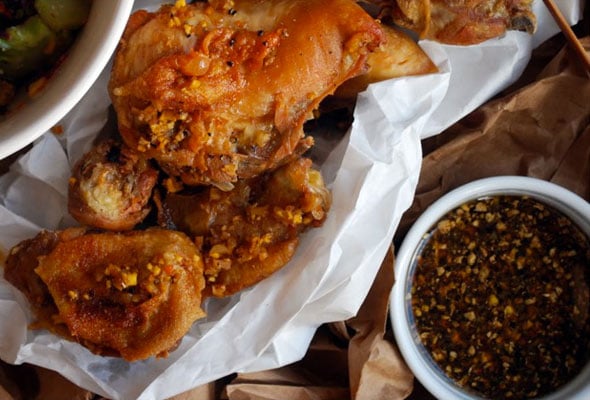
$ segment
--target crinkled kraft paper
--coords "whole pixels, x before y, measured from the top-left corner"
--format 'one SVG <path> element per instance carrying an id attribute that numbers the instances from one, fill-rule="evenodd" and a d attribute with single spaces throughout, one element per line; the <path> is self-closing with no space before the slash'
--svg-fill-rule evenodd
<path id="1" fill-rule="evenodd" d="M 295 257 L 281 270 L 257 285 L 229 299 L 210 300 L 204 305 L 209 316 L 195 323 L 180 345 L 168 358 L 129 363 L 120 359 L 96 356 L 77 344 L 63 340 L 45 331 L 31 331 L 26 328 L 32 319 L 25 297 L 0 277 L 0 357 L 10 363 L 29 363 L 55 370 L 83 388 L 112 399 L 163 399 L 235 372 L 257 371 L 286 365 L 302 358 L 315 331 L 321 323 L 346 319 L 355 315 L 364 299 L 390 245 L 401 216 L 412 202 L 421 166 L 421 139 L 438 133 L 471 111 L 518 78 L 530 57 L 531 49 L 559 30 L 538 0 L 534 5 L 540 28 L 533 37 L 519 32 L 510 32 L 503 37 L 470 47 L 443 46 L 430 42 L 420 43 L 441 70 L 437 74 L 397 79 L 373 85 L 358 97 L 352 129 L 330 152 L 321 169 L 333 193 L 333 207 L 323 227 L 309 231 L 303 236 Z M 76 224 L 67 212 L 67 190 L 71 167 L 103 129 L 114 129 L 108 123 L 110 102 L 106 88 L 110 72 L 108 66 L 82 101 L 61 121 L 65 133 L 58 137 L 48 132 L 0 178 L 0 252 L 5 256 L 10 248 L 22 240 L 33 236 L 41 229 L 57 229 Z M 580 2 L 561 1 L 572 24 L 580 18 Z M 158 1 L 137 1 L 136 8 L 156 7 Z"/>

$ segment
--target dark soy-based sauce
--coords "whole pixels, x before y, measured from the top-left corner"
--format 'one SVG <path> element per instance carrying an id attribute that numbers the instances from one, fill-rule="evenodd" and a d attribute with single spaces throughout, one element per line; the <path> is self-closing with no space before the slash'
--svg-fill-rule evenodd
<path id="1" fill-rule="evenodd" d="M 548 394 L 572 379 L 589 360 L 590 322 L 590 245 L 588 237 L 567 217 L 553 208 L 530 197 L 510 196 L 492 196 L 466 203 L 445 215 L 424 239 L 424 245 L 416 260 L 411 299 L 412 308 L 420 340 L 436 363 L 447 376 L 467 389 L 489 398 L 528 399 Z"/>

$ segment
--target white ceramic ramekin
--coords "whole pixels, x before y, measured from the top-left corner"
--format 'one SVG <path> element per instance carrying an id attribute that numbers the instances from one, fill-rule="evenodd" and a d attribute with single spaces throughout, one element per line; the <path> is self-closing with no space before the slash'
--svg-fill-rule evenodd
<path id="1" fill-rule="evenodd" d="M 551 206 L 568 216 L 590 237 L 590 203 L 572 192 L 552 183 L 534 178 L 517 176 L 499 176 L 479 180 L 466 184 L 446 194 L 430 206 L 418 219 L 406 235 L 396 257 L 395 268 L 395 281 L 390 302 L 390 315 L 397 344 L 407 364 L 421 384 L 435 397 L 445 400 L 460 399 L 471 400 L 481 398 L 462 389 L 440 371 L 417 336 L 416 330 L 412 323 L 412 312 L 410 300 L 411 287 L 414 269 L 414 260 L 423 237 L 446 213 L 467 202 L 482 197 L 496 195 L 526 195 Z M 577 377 L 557 391 L 544 397 L 543 400 L 583 400 L 590 399 L 590 364 L 588 364 Z"/>

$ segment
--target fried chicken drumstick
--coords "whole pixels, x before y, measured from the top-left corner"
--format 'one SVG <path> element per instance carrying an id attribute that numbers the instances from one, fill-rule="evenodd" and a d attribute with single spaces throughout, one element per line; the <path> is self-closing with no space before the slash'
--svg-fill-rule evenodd
<path id="1" fill-rule="evenodd" d="M 108 230 L 130 230 L 143 220 L 148 214 L 150 210 L 150 198 L 158 177 L 158 172 L 141 153 L 135 152 L 117 141 L 113 140 L 107 140 L 94 147 L 79 160 L 74 167 L 69 181 L 68 202 L 68 210 L 71 215 L 82 224 Z"/>
<path id="2" fill-rule="evenodd" d="M 312 139 L 304 134 L 303 125 L 323 98 L 332 93 L 343 82 L 365 71 L 367 55 L 382 43 L 384 36 L 381 25 L 352 0 L 213 0 L 188 4 L 163 5 L 158 12 L 138 11 L 132 15 L 115 56 L 109 88 L 122 136 L 127 145 L 156 160 L 168 174 L 178 176 L 187 184 L 212 184 L 227 189 L 240 178 L 250 178 L 300 155 L 312 145 Z"/>
<path id="3" fill-rule="evenodd" d="M 204 316 L 201 306 L 201 293 L 204 286 L 202 258 L 193 242 L 181 233 L 155 228 L 124 233 L 104 232 L 88 232 L 83 228 L 72 228 L 58 232 L 43 231 L 33 238 L 22 242 L 11 250 L 6 263 L 5 278 L 26 295 L 37 319 L 34 327 L 48 329 L 60 335 L 79 342 L 95 353 L 103 355 L 118 356 L 130 361 L 165 355 L 174 348 L 196 320 Z"/>

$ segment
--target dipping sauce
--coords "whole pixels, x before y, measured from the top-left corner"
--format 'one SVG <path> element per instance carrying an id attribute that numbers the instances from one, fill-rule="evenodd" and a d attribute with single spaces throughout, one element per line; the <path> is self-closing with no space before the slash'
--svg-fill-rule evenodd
<path id="1" fill-rule="evenodd" d="M 419 338 L 443 373 L 466 389 L 486 398 L 528 399 L 547 395 L 571 380 L 589 362 L 590 338 L 590 243 L 588 237 L 567 217 L 557 210 L 533 198 L 521 196 L 492 196 L 468 202 L 447 214 L 423 239 L 423 246 L 415 262 L 415 270 L 411 296 L 411 303 Z"/>

